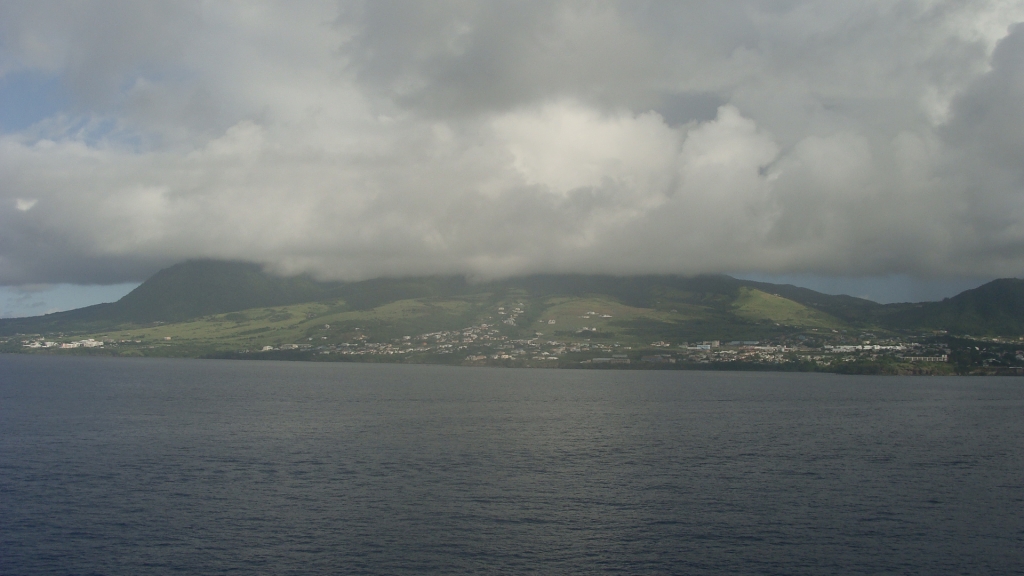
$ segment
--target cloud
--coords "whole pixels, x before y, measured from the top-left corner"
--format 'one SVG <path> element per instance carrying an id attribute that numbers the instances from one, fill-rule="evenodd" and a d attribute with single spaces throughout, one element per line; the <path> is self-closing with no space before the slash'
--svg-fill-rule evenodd
<path id="1" fill-rule="evenodd" d="M 0 134 L 0 284 L 133 282 L 174 261 L 198 257 L 251 259 L 283 273 L 308 271 L 325 278 L 355 279 L 383 275 L 458 273 L 487 277 L 543 271 L 700 273 L 733 272 L 938 276 L 1019 275 L 1024 261 L 1024 126 L 1024 26 L 1024 12 L 1016 3 L 894 0 L 883 2 L 522 2 L 180 3 L 156 6 L 85 1 L 60 9 L 41 3 L 0 6 L 0 73 L 14 81 L 31 73 L 57 78 L 70 104 L 24 129 Z"/>
<path id="2" fill-rule="evenodd" d="M 36 199 L 29 199 L 15 198 L 15 207 L 18 211 L 25 212 L 32 209 L 36 205 L 37 201 Z"/>

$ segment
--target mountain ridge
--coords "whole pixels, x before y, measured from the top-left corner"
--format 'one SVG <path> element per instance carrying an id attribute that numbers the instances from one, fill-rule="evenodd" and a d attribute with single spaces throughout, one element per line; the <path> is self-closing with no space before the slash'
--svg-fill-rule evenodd
<path id="1" fill-rule="evenodd" d="M 881 304 L 853 296 L 824 294 L 802 287 L 737 279 L 726 275 L 681 276 L 675 275 L 645 275 L 623 276 L 572 274 L 539 274 L 473 284 L 461 276 L 382 278 L 353 282 L 324 282 L 307 275 L 284 277 L 267 273 L 258 264 L 237 261 L 189 260 L 159 271 L 119 301 L 41 316 L 0 320 L 0 334 L 97 331 L 119 326 L 180 322 L 215 314 L 328 300 L 342 302 L 350 310 L 368 310 L 403 300 L 479 297 L 484 294 L 522 294 L 537 298 L 580 298 L 602 296 L 639 309 L 682 310 L 709 327 L 726 322 L 771 323 L 773 311 L 760 319 L 748 316 L 751 310 L 767 310 L 771 303 L 762 301 L 737 320 L 737 302 L 753 290 L 815 311 L 849 327 L 897 330 L 942 330 L 979 334 L 1024 334 L 1024 279 L 998 279 L 939 302 Z M 830 322 L 821 316 L 816 322 Z"/>

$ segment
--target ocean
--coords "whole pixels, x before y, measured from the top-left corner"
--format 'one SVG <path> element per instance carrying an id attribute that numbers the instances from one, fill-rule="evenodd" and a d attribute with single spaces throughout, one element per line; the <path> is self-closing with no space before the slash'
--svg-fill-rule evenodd
<path id="1" fill-rule="evenodd" d="M 883 377 L 737 372 L 535 370 L 399 365 L 0 355 L 0 570 L 2 574 L 561 574 L 1020 574 L 1024 565 L 1024 378 Z"/>

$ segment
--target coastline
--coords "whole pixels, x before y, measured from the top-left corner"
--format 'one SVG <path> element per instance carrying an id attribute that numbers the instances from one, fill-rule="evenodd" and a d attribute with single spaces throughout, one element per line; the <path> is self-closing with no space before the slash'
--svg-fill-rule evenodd
<path id="1" fill-rule="evenodd" d="M 562 359 L 557 361 L 501 360 L 458 361 L 452 358 L 421 357 L 359 357 L 317 354 L 309 351 L 289 350 L 256 353 L 226 352 L 222 351 L 192 354 L 176 354 L 169 350 L 155 350 L 148 354 L 133 351 L 126 353 L 112 349 L 93 348 L 65 350 L 3 350 L 0 354 L 63 357 L 146 358 L 213 360 L 274 361 L 313 363 L 336 363 L 385 364 L 523 369 L 621 371 L 702 371 L 725 372 L 818 373 L 823 374 L 881 376 L 1024 376 L 1024 368 L 991 366 L 965 366 L 951 362 L 909 363 L 866 361 L 844 363 L 838 366 L 820 366 L 812 363 L 730 362 L 657 362 L 643 361 L 640 353 L 619 363 L 589 363 L 585 361 Z"/>

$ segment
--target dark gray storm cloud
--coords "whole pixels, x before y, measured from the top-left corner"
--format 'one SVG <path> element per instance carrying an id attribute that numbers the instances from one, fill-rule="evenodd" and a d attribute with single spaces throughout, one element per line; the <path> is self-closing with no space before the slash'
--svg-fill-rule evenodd
<path id="1" fill-rule="evenodd" d="M 383 275 L 458 273 L 487 277 L 542 271 L 887 275 L 976 277 L 1020 275 L 1024 261 L 1024 63 L 1024 6 L 1021 2 L 904 0 L 820 2 L 783 0 L 720 2 L 345 2 L 7 3 L 0 6 L 0 83 L 3 106 L 35 109 L 17 96 L 16 82 L 42 78 L 60 87 L 66 105 L 0 137 L 0 284 L 134 281 L 169 263 L 191 257 L 239 258 L 263 263 L 273 270 L 349 279 Z"/>

